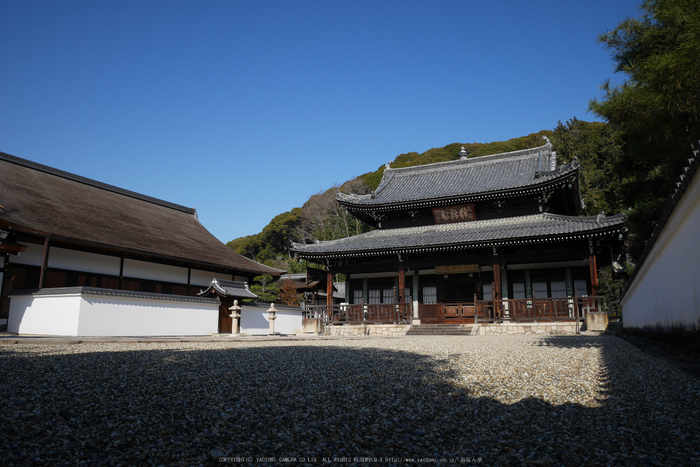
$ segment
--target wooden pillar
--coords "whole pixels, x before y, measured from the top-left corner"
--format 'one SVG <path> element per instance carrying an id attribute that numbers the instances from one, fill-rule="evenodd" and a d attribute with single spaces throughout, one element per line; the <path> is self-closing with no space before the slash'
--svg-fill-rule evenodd
<path id="1" fill-rule="evenodd" d="M 401 265 L 399 270 L 398 281 L 398 294 L 399 296 L 397 301 L 400 303 L 404 303 L 405 299 L 405 271 L 403 267 L 403 265 Z"/>
<path id="2" fill-rule="evenodd" d="M 493 267 L 494 271 L 494 285 L 493 296 L 494 300 L 501 300 L 501 277 L 500 264 L 497 262 L 495 262 Z"/>
<path id="3" fill-rule="evenodd" d="M 593 245 L 593 239 L 589 237 L 589 264 L 591 280 L 591 296 L 598 296 L 598 280 L 597 265 L 594 246 Z"/>
<path id="4" fill-rule="evenodd" d="M 45 280 L 46 272 L 48 262 L 49 248 L 49 238 L 48 235 L 45 239 L 43 254 L 42 264 L 40 273 L 39 284 L 39 288 L 43 288 Z"/>
<path id="5" fill-rule="evenodd" d="M 327 274 L 327 306 L 332 306 L 333 304 L 333 276 L 332 272 L 328 271 Z"/>
<path id="6" fill-rule="evenodd" d="M 327 273 L 327 298 L 326 302 L 327 306 L 329 324 L 333 322 L 332 312 L 333 298 L 333 275 L 330 269 Z"/>
<path id="7" fill-rule="evenodd" d="M 419 312 L 419 271 L 416 269 L 413 274 L 412 282 L 413 308 L 413 319 L 416 320 L 420 319 Z"/>
<path id="8" fill-rule="evenodd" d="M 120 267 L 119 274 L 118 289 L 121 290 L 123 289 L 123 281 L 124 261 L 124 257 L 120 257 Z M 189 293 L 189 287 L 188 289 L 188 295 Z"/>
<path id="9" fill-rule="evenodd" d="M 598 296 L 598 278 L 596 257 L 594 253 L 592 247 L 589 258 L 589 263 L 591 278 L 592 296 Z"/>

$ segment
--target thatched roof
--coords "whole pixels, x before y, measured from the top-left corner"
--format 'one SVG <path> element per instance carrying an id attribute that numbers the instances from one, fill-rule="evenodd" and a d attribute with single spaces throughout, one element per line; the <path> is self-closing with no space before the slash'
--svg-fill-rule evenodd
<path id="1" fill-rule="evenodd" d="M 0 229 L 51 236 L 52 240 L 114 251 L 183 262 L 191 266 L 222 268 L 244 273 L 280 275 L 282 271 L 263 265 L 239 255 L 215 238 L 198 220 L 194 209 L 167 202 L 65 172 L 0 152 Z"/>

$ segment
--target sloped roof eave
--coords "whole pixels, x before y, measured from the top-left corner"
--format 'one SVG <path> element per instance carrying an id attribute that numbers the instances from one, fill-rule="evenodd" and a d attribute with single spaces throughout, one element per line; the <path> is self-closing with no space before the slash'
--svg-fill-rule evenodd
<path id="1" fill-rule="evenodd" d="M 300 245 L 292 249 L 296 256 L 307 259 L 320 259 L 325 258 L 334 259 L 360 257 L 383 256 L 395 254 L 443 252 L 498 246 L 546 243 L 552 243 L 577 239 L 594 238 L 622 232 L 624 228 L 624 216 L 620 214 L 605 218 L 606 224 L 594 229 L 565 232 L 547 233 L 529 236 L 497 238 L 486 240 L 452 242 L 417 245 L 391 246 L 367 249 L 329 250 L 322 250 L 314 251 L 315 247 L 322 248 L 325 244 L 313 245 Z M 586 219 L 590 220 L 592 218 L 582 218 L 558 216 L 567 220 Z"/>

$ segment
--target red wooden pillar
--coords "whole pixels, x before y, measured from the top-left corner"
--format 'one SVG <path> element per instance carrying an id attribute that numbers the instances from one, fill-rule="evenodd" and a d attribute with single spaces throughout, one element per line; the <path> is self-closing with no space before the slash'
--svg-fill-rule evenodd
<path id="1" fill-rule="evenodd" d="M 328 319 L 332 324 L 332 316 L 333 294 L 333 276 L 332 272 L 328 271 L 327 274 L 327 303 Z"/>
<path id="2" fill-rule="evenodd" d="M 598 277 L 597 268 L 596 257 L 591 248 L 589 259 L 589 263 L 591 278 L 592 296 L 598 296 Z"/>
<path id="3" fill-rule="evenodd" d="M 493 300 L 501 300 L 501 275 L 500 264 L 495 263 L 493 267 L 494 271 L 494 281 Z"/>
<path id="4" fill-rule="evenodd" d="M 333 297 L 333 275 L 331 272 L 327 272 L 327 305 L 332 307 L 333 301 L 332 302 Z"/>

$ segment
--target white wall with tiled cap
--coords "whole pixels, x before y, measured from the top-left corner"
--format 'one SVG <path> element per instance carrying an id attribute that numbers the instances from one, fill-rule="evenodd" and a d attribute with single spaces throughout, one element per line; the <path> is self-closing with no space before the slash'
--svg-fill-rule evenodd
<path id="1" fill-rule="evenodd" d="M 23 295 L 12 295 L 7 330 L 12 333 L 82 337 L 93 336 L 176 336 L 209 335 L 218 332 L 218 300 L 129 292 L 101 290 L 98 294 L 76 287 L 61 289 L 44 289 L 43 294 Z"/>

